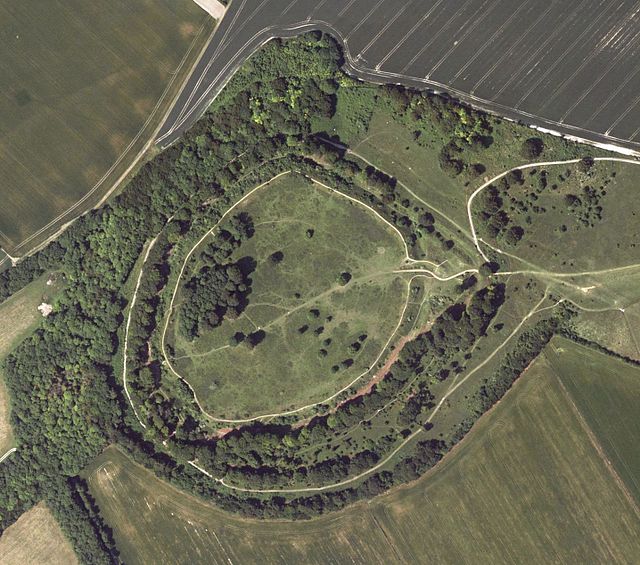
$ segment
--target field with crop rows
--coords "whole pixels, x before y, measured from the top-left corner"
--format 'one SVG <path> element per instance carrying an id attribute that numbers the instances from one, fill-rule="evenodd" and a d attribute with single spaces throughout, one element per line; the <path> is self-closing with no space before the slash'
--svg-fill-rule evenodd
<path id="1" fill-rule="evenodd" d="M 637 447 L 637 440 L 640 435 L 640 419 L 636 416 L 640 405 L 640 368 L 563 339 L 557 338 L 549 346 L 545 355 L 558 378 L 566 387 L 594 438 L 636 501 L 640 506 L 640 451 Z"/>
<path id="2" fill-rule="evenodd" d="M 0 49 L 3 54 L 0 73 L 7 78 L 0 101 L 0 117 L 4 126 L 0 135 L 0 175 L 2 179 L 3 205 L 0 210 L 0 244 L 15 256 L 27 252 L 65 222 L 99 202 L 146 144 L 213 26 L 213 21 L 191 0 L 148 2 L 141 0 L 107 2 L 55 1 L 47 3 L 45 12 L 41 3 L 32 0 L 22 2 L 0 1 Z"/>
<path id="3" fill-rule="evenodd" d="M 638 536 L 638 509 L 620 487 L 581 423 L 581 417 L 592 421 L 592 416 L 578 416 L 573 407 L 574 400 L 563 389 L 555 373 L 555 359 L 550 363 L 546 353 L 533 364 L 500 404 L 481 420 L 465 440 L 431 472 L 413 484 L 395 490 L 368 504 L 360 504 L 328 517 L 300 523 L 255 522 L 234 518 L 168 486 L 115 449 L 106 450 L 88 473 L 90 485 L 105 518 L 114 528 L 116 539 L 127 563 L 166 562 L 182 563 L 291 562 L 320 563 L 382 563 L 473 562 L 480 555 L 491 563 L 536 562 L 635 562 L 640 556 Z M 626 407 L 609 417 L 621 425 L 629 416 Z M 602 405 L 592 407 L 596 414 Z M 549 355 L 558 356 L 556 348 Z"/>

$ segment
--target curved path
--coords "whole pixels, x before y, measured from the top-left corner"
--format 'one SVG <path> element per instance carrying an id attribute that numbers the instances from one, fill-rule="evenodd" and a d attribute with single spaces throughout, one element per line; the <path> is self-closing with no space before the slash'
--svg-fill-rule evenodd
<path id="1" fill-rule="evenodd" d="M 128 312 L 123 347 L 123 382 L 125 393 L 136 417 L 141 426 L 146 429 L 146 426 L 141 419 L 132 400 L 127 384 L 128 344 L 130 328 L 133 310 L 135 306 L 139 289 L 144 271 L 144 267 L 153 248 L 159 236 L 158 233 L 150 242 L 147 247 L 138 276 L 136 284 Z M 172 220 L 170 218 L 167 223 Z"/>
<path id="2" fill-rule="evenodd" d="M 408 436 L 392 451 L 383 459 L 375 465 L 357 475 L 341 481 L 321 486 L 289 489 L 255 489 L 236 486 L 229 484 L 223 479 L 215 477 L 201 467 L 197 465 L 197 461 L 189 461 L 190 465 L 218 483 L 231 490 L 248 493 L 277 494 L 291 494 L 309 492 L 320 492 L 345 486 L 366 477 L 385 466 L 409 443 L 426 430 L 421 426 Z M 476 372 L 493 359 L 498 352 L 518 333 L 527 320 L 537 313 L 547 309 L 556 307 L 559 303 L 540 309 L 541 304 L 549 297 L 545 294 L 541 300 L 528 312 L 514 329 L 496 349 L 454 386 L 445 393 L 428 418 L 424 423 L 429 423 L 451 395 Z"/>
<path id="3" fill-rule="evenodd" d="M 470 196 L 467 201 L 467 213 L 473 240 L 477 250 L 482 256 L 484 260 L 488 262 L 489 260 L 479 245 L 479 239 L 476 232 L 472 215 L 471 207 L 476 196 L 486 188 L 495 182 L 513 171 L 520 170 L 525 170 L 533 168 L 560 165 L 573 164 L 582 161 L 578 157 L 574 159 L 551 161 L 532 162 L 509 169 L 495 176 L 478 187 Z M 636 165 L 640 165 L 640 161 L 626 158 L 606 157 L 594 157 L 593 160 L 597 162 L 603 161 L 606 162 L 621 162 Z"/>
<path id="4" fill-rule="evenodd" d="M 88 210 L 102 206 L 128 177 L 154 144 L 156 138 L 171 115 L 171 98 L 167 99 L 172 90 L 178 88 L 177 79 L 183 78 L 183 87 L 189 83 L 191 73 L 197 66 L 197 62 L 193 64 L 187 76 L 183 77 L 187 70 L 183 69 L 187 61 L 196 54 L 193 49 L 207 37 L 203 35 L 208 28 L 205 23 L 198 31 L 176 68 L 171 73 L 164 90 L 160 94 L 145 121 L 111 165 L 97 181 L 76 201 L 46 224 L 13 246 L 12 252 L 17 256 L 11 258 L 13 265 L 19 260 L 43 248 L 50 242 L 57 238 L 67 227 Z M 211 41 L 210 38 L 199 54 L 199 59 L 204 54 Z M 110 178 L 118 173 L 117 178 Z"/>
<path id="5" fill-rule="evenodd" d="M 353 23 L 354 10 L 364 8 L 359 5 L 344 16 L 354 2 L 347 3 L 340 11 L 317 10 L 318 6 L 308 8 L 303 16 L 297 8 L 303 8 L 303 0 L 291 2 L 287 0 L 234 0 L 206 52 L 181 96 L 176 102 L 157 139 L 157 143 L 166 146 L 174 142 L 200 117 L 241 65 L 256 51 L 273 38 L 293 36 L 308 31 L 319 30 L 336 37 L 343 47 L 345 71 L 362 80 L 380 84 L 395 83 L 421 89 L 428 88 L 438 92 L 447 92 L 467 104 L 514 121 L 526 121 L 539 130 L 628 155 L 640 155 L 638 142 L 617 137 L 608 132 L 596 131 L 552 119 L 475 95 L 473 90 L 466 92 L 427 76 L 408 75 L 402 67 L 404 60 L 397 65 L 396 72 L 380 70 L 383 64 L 390 66 L 387 60 L 400 46 L 404 39 L 377 63 L 369 65 L 363 55 L 395 19 L 385 20 L 383 24 L 368 20 L 375 33 L 367 44 L 353 46 L 355 34 L 382 2 L 378 2 L 357 24 Z M 407 30 L 406 40 L 420 26 L 415 25 Z M 533 49 L 533 45 L 524 45 L 522 49 Z M 317 16 L 320 11 L 324 12 L 323 17 Z M 421 54 L 430 42 L 423 46 Z M 417 11 L 416 18 L 423 12 Z"/>
<path id="6" fill-rule="evenodd" d="M 0 463 L 1 463 L 13 453 L 17 451 L 17 447 L 16 449 L 15 447 L 10 449 L 0 457 Z"/>
<path id="7" fill-rule="evenodd" d="M 320 492 L 345 486 L 366 477 L 388 464 L 405 446 L 419 435 L 425 431 L 422 426 L 404 440 L 382 460 L 372 467 L 353 477 L 331 484 L 315 487 L 309 487 L 294 489 L 254 489 L 236 486 L 228 483 L 222 478 L 215 477 L 198 465 L 196 460 L 188 463 L 210 478 L 228 489 L 246 493 L 281 494 L 291 494 L 309 492 Z M 531 317 L 540 312 L 554 308 L 565 301 L 576 304 L 569 299 L 563 298 L 548 307 L 540 307 L 549 298 L 546 290 L 544 295 L 540 300 L 522 319 L 509 335 L 479 364 L 472 369 L 459 381 L 450 387 L 442 397 L 429 416 L 425 423 L 429 423 L 451 395 L 478 371 L 493 359 L 520 330 Z M 530 163 L 513 168 L 503 172 L 484 183 L 471 194 L 467 202 L 467 211 L 472 236 L 477 249 L 484 259 L 489 261 L 479 244 L 471 212 L 471 206 L 475 197 L 487 186 L 514 170 L 522 170 L 534 167 L 576 163 L 581 159 L 564 160 Z M 635 264 L 596 271 L 589 271 L 574 273 L 552 273 L 544 271 L 514 271 L 501 273 L 504 275 L 525 273 L 534 274 L 552 274 L 562 277 L 566 277 L 613 272 L 639 267 Z M 398 272 L 410 272 L 425 276 L 434 277 L 440 280 L 448 280 L 462 274 L 459 273 L 450 277 L 440 277 L 434 273 L 425 269 L 406 269 Z M 639 161 L 623 158 L 595 157 L 594 161 L 606 161 L 623 162 L 638 165 Z M 477 272 L 476 268 L 464 272 Z M 615 308 L 623 312 L 625 309 Z M 602 311 L 615 309 L 608 308 Z"/>
<path id="8" fill-rule="evenodd" d="M 410 300 L 409 291 L 413 276 L 407 284 L 407 297 L 396 327 L 375 360 L 368 369 L 356 377 L 352 381 L 336 392 L 322 400 L 289 410 L 273 413 L 263 414 L 247 418 L 232 419 L 216 417 L 205 410 L 199 400 L 195 391 L 187 379 L 176 370 L 166 350 L 166 338 L 179 286 L 188 262 L 193 253 L 205 239 L 213 233 L 233 210 L 259 189 L 266 186 L 277 179 L 293 171 L 285 171 L 254 188 L 230 207 L 212 227 L 193 246 L 185 258 L 175 284 L 165 318 L 161 339 L 161 349 L 164 360 L 170 371 L 188 386 L 200 411 L 211 421 L 228 424 L 240 424 L 286 416 L 296 414 L 331 401 L 349 389 L 371 372 L 376 363 L 381 359 L 402 324 Z M 365 208 L 373 214 L 397 235 L 404 247 L 405 257 L 405 262 L 412 265 L 422 263 L 432 265 L 436 270 L 439 266 L 429 260 L 417 260 L 410 257 L 407 243 L 399 230 L 372 207 L 323 183 L 311 178 L 312 182 L 337 195 Z M 470 269 L 445 277 L 441 277 L 432 271 L 426 270 L 407 270 L 397 269 L 391 273 L 426 273 L 435 278 L 442 281 L 448 281 L 472 272 L 477 274 L 477 269 Z"/>

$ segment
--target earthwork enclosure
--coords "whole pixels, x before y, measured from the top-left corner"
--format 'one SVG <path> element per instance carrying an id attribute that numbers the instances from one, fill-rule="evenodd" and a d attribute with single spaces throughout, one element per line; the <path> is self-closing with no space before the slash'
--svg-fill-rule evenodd
<path id="1" fill-rule="evenodd" d="M 376 363 L 401 319 L 407 295 L 407 286 L 394 271 L 404 265 L 405 249 L 401 237 L 375 212 L 326 187 L 297 175 L 287 175 L 261 188 L 233 212 L 246 215 L 253 226 L 251 235 L 234 252 L 231 259 L 247 271 L 251 289 L 237 315 L 190 341 L 177 331 L 183 311 L 184 291 L 179 292 L 171 335 L 175 354 L 171 364 L 191 384 L 205 410 L 220 418 L 239 418 L 290 410 L 301 405 L 322 401 L 361 376 L 366 380 L 368 370 Z M 209 244 L 216 246 L 216 236 L 230 224 L 223 221 L 218 229 L 200 245 L 193 258 Z M 187 282 L 198 270 L 203 262 L 193 260 L 183 278 Z M 189 300 L 198 300 L 192 293 Z"/>

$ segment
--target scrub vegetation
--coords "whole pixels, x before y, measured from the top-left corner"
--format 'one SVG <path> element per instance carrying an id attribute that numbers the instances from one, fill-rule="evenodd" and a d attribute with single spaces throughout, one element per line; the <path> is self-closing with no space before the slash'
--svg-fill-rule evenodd
<path id="1" fill-rule="evenodd" d="M 297 562 L 311 563 L 394 562 L 422 563 L 433 560 L 443 563 L 473 561 L 479 554 L 494 563 L 568 561 L 633 562 L 640 553 L 637 537 L 637 512 L 611 478 L 605 461 L 591 443 L 572 408 L 573 394 L 567 397 L 547 359 L 547 349 L 493 411 L 487 414 L 440 466 L 417 481 L 366 504 L 358 504 L 342 512 L 307 522 L 274 522 L 239 520 L 162 482 L 114 448 L 110 448 L 87 470 L 88 482 L 108 522 L 114 525 L 114 534 L 126 563 L 168 562 L 183 563 L 198 561 L 211 563 L 248 562 L 259 560 L 264 563 Z M 612 416 L 602 412 L 613 424 L 623 426 L 635 411 L 623 410 Z M 619 362 L 597 353 L 602 359 L 601 366 L 613 367 Z M 567 356 L 583 350 L 564 340 Z"/>
<path id="2" fill-rule="evenodd" d="M 64 285 L 63 277 L 56 273 L 49 273 L 32 282 L 5 301 L 0 304 L 0 326 L 2 330 L 0 337 L 0 359 L 4 359 L 19 343 L 23 339 L 36 328 L 43 315 L 38 309 L 41 303 L 55 304 L 55 298 Z M 10 402 L 4 381 L 0 372 L 0 457 L 13 445 L 13 438 L 10 425 Z"/>
<path id="3" fill-rule="evenodd" d="M 609 190 L 634 164 L 601 165 L 587 149 L 485 115 L 433 94 L 389 86 L 362 86 L 338 69 L 341 53 L 333 39 L 318 32 L 269 43 L 239 70 L 202 119 L 178 142 L 146 164 L 112 203 L 83 217 L 40 253 L 0 273 L 0 288 L 6 297 L 53 266 L 65 274 L 67 284 L 52 315 L 8 356 L 5 367 L 18 450 L 0 465 L 0 528 L 4 529 L 44 497 L 83 562 L 135 561 L 135 552 L 113 528 L 124 522 L 116 479 L 128 482 L 127 464 L 109 465 L 103 450 L 111 444 L 176 487 L 230 512 L 253 518 L 306 519 L 341 509 L 419 478 L 446 457 L 432 478 L 446 477 L 452 450 L 536 360 L 556 333 L 582 343 L 577 323 L 583 313 L 609 312 L 639 301 L 632 241 L 607 220 Z M 598 530 L 600 537 L 570 545 L 587 560 L 634 555 L 633 506 L 620 490 L 596 449 L 550 386 L 533 395 L 535 406 L 513 424 L 527 440 L 501 436 L 478 449 L 491 460 L 454 477 L 442 503 L 419 507 L 421 530 L 409 527 L 418 545 L 451 522 L 452 495 L 461 496 L 461 477 L 477 476 L 472 515 L 456 539 L 466 556 L 469 525 L 486 524 L 488 543 L 512 524 L 527 556 L 529 533 L 552 543 L 531 542 L 539 553 L 566 543 L 554 520 L 581 520 L 570 532 Z M 536 239 L 547 233 L 555 245 L 559 218 L 548 205 L 534 217 L 535 230 L 520 218 L 521 187 L 528 187 L 525 208 L 554 190 L 536 193 L 529 168 L 523 185 L 509 168 L 526 165 L 534 152 L 540 159 L 576 161 L 565 191 L 576 196 L 593 186 L 596 200 L 570 218 L 580 226 L 571 237 L 608 226 L 605 237 L 627 247 L 628 254 L 612 252 L 604 265 L 556 265 L 563 257 L 536 255 Z M 535 513 L 545 527 L 531 531 L 520 494 L 538 476 L 546 477 Z M 503 206 L 513 206 L 508 222 L 495 233 L 493 214 L 483 215 L 494 183 Z M 151 499 L 126 499 L 131 519 L 148 508 L 152 519 L 170 520 L 165 512 L 152 512 Z M 606 499 L 607 517 L 587 504 Z M 587 501 L 586 477 L 599 495 Z M 566 457 L 546 461 L 559 444 Z M 508 186 L 490 180 L 504 171 Z M 553 492 L 553 511 L 548 511 L 548 492 Z M 471 433 L 482 439 L 482 422 Z M 490 470 L 493 487 L 482 486 Z M 458 514 L 472 506 L 463 500 Z M 521 422 L 535 421 L 533 432 Z M 506 550 L 491 546 L 498 558 Z M 547 424 L 557 432 L 547 438 Z"/>

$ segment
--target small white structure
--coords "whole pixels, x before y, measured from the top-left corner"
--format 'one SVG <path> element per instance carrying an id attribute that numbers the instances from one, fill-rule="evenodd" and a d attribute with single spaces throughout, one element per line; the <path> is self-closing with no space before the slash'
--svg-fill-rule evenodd
<path id="1" fill-rule="evenodd" d="M 53 310 L 53 309 L 52 305 L 44 302 L 39 305 L 37 309 L 40 311 L 43 317 L 47 317 Z"/>

